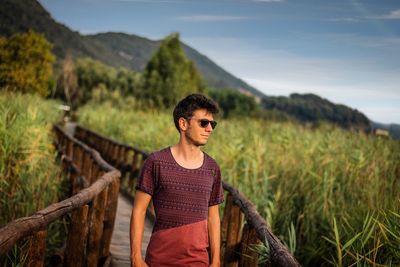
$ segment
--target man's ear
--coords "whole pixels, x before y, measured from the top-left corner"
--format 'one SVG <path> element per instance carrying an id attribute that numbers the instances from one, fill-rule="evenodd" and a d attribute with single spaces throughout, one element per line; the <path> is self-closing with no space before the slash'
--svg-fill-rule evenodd
<path id="1" fill-rule="evenodd" d="M 181 117 L 182 118 L 179 118 L 178 122 L 179 126 L 182 131 L 186 131 L 188 127 L 188 122 L 185 118 Z"/>

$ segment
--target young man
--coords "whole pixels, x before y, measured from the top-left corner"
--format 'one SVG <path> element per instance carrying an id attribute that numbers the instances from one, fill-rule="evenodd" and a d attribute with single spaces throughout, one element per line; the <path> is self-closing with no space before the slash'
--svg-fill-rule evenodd
<path id="1" fill-rule="evenodd" d="M 199 148 L 206 144 L 216 124 L 213 117 L 218 111 L 217 105 L 211 100 L 200 94 L 192 94 L 180 101 L 175 108 L 173 113 L 175 125 L 180 134 L 179 142 L 175 145 L 153 153 L 146 159 L 136 186 L 136 193 L 131 221 L 131 258 L 132 266 L 148 266 L 152 267 L 179 266 L 191 267 L 220 266 L 220 219 L 218 205 L 224 201 L 220 170 L 216 162 Z M 144 228 L 144 222 L 147 206 L 152 198 L 156 215 L 156 219 L 149 245 L 148 244 L 145 260 L 143 260 L 141 253 L 141 246 Z"/>

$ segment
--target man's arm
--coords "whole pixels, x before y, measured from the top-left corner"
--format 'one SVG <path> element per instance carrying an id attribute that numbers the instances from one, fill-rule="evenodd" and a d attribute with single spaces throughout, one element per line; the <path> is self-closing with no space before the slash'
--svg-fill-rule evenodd
<path id="1" fill-rule="evenodd" d="M 218 205 L 214 205 L 209 207 L 208 212 L 208 231 L 210 243 L 211 259 L 211 265 L 209 266 L 215 267 L 219 267 L 220 265 L 220 224 L 219 207 Z"/>
<path id="2" fill-rule="evenodd" d="M 136 190 L 135 200 L 134 201 L 134 205 L 132 211 L 130 227 L 130 234 L 131 256 L 131 266 L 139 267 L 143 266 L 147 266 L 144 261 L 141 254 L 142 240 L 144 229 L 144 224 L 146 213 L 147 208 L 150 202 L 152 196 L 139 190 Z"/>

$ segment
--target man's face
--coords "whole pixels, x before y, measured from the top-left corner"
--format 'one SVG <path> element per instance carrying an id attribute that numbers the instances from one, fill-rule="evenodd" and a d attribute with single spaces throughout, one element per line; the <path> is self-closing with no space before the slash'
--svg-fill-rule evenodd
<path id="1" fill-rule="evenodd" d="M 206 127 L 202 127 L 200 121 L 205 119 L 211 121 L 213 121 L 213 117 L 212 113 L 210 113 L 205 109 L 197 109 L 193 114 L 191 118 L 187 120 L 188 124 L 186 129 L 187 130 L 183 132 L 188 141 L 193 144 L 197 146 L 202 146 L 206 144 L 213 130 L 211 124 L 212 123 L 208 123 Z"/>

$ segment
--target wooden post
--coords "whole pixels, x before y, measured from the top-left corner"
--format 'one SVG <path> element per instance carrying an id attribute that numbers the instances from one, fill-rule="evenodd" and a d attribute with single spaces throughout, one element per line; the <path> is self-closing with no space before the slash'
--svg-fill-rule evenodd
<path id="1" fill-rule="evenodd" d="M 76 139 L 83 140 L 81 141 L 85 140 L 86 134 L 86 130 L 85 130 L 82 128 L 80 128 L 79 135 L 80 136 Z"/>
<path id="2" fill-rule="evenodd" d="M 102 140 L 102 145 L 100 149 L 98 150 L 99 152 L 105 160 L 108 160 L 106 156 L 108 156 L 105 154 L 105 150 L 106 152 L 108 148 L 108 144 L 109 144 L 107 140 L 103 139 Z"/>
<path id="3" fill-rule="evenodd" d="M 90 181 L 90 184 L 94 183 L 100 176 L 99 177 L 100 171 L 100 169 L 98 165 L 96 164 L 98 163 L 93 162 L 91 169 L 91 174 L 90 178 L 91 176 L 89 183 Z"/>
<path id="4" fill-rule="evenodd" d="M 95 137 L 93 136 L 94 135 L 90 133 L 90 135 L 89 133 L 85 140 L 85 143 L 91 147 L 97 150 L 97 144 L 95 142 Z"/>
<path id="5" fill-rule="evenodd" d="M 239 206 L 238 206 L 233 203 L 232 207 L 226 212 L 229 212 L 229 219 L 227 232 L 226 243 L 224 262 L 223 266 L 230 267 L 236 267 L 238 263 L 238 247 L 240 239 L 240 231 L 241 223 L 243 218 L 243 214 L 240 210 Z"/>
<path id="6" fill-rule="evenodd" d="M 121 170 L 120 186 L 123 187 L 127 174 L 128 158 L 129 154 L 131 150 L 129 148 L 125 148 L 123 151 L 121 166 L 120 172 Z"/>
<path id="7" fill-rule="evenodd" d="M 258 266 L 259 262 L 259 255 L 254 249 L 255 245 L 259 245 L 261 242 L 262 241 L 258 239 L 256 231 L 254 228 L 250 228 L 250 230 L 248 240 L 249 251 L 248 254 L 252 257 L 249 257 L 253 260 L 250 262 L 249 261 L 250 266 Z"/>
<path id="8" fill-rule="evenodd" d="M 33 267 L 40 267 L 44 266 L 46 243 L 47 232 L 46 230 L 42 230 L 35 233 L 32 237 L 30 241 L 30 243 L 28 255 L 28 266 Z"/>
<path id="9" fill-rule="evenodd" d="M 107 153 L 111 145 L 111 144 L 108 140 L 104 139 L 104 141 L 103 139 L 104 145 L 100 151 L 99 151 L 103 158 L 108 162 L 109 162 L 110 158 L 109 160 L 109 154 Z"/>
<path id="10" fill-rule="evenodd" d="M 238 267 L 247 267 L 247 265 L 245 265 L 247 262 L 247 257 L 248 257 L 246 253 L 247 253 L 248 247 L 247 248 L 248 242 L 249 232 L 250 228 L 248 224 L 246 223 L 243 228 L 242 231 L 242 235 L 240 245 L 240 249 L 239 254 L 240 252 L 240 257 Z"/>
<path id="11" fill-rule="evenodd" d="M 62 135 L 60 135 L 59 142 L 59 147 L 62 153 L 64 154 L 64 149 L 63 151 L 65 139 L 66 138 Z"/>
<path id="12" fill-rule="evenodd" d="M 124 165 L 123 157 L 124 157 L 125 152 L 126 148 L 124 146 L 120 146 L 119 144 L 119 148 L 116 159 L 117 159 L 116 164 L 116 168 L 118 169 L 122 169 Z"/>
<path id="13" fill-rule="evenodd" d="M 123 159 L 123 166 L 125 167 L 128 163 L 128 159 L 130 151 L 133 151 L 129 148 L 125 148 L 124 150 Z"/>
<path id="14" fill-rule="evenodd" d="M 66 154 L 71 160 L 73 156 L 73 144 L 74 144 L 73 142 L 69 140 L 67 146 Z"/>
<path id="15" fill-rule="evenodd" d="M 69 162 L 68 164 L 66 157 L 65 159 L 65 154 L 63 154 L 64 157 L 62 158 L 61 165 L 61 169 L 63 173 L 68 173 L 70 168 L 69 167 Z"/>
<path id="16" fill-rule="evenodd" d="M 102 240 L 101 249 L 100 254 L 102 258 L 109 256 L 109 252 L 115 221 L 117 211 L 119 191 L 120 185 L 120 179 L 115 179 L 108 187 L 108 194 L 106 207 L 107 207 L 104 217 L 104 226 Z"/>
<path id="17" fill-rule="evenodd" d="M 78 175 L 75 170 L 72 170 L 70 176 L 70 180 L 72 195 L 74 195 L 80 191 L 81 190 L 78 179 Z"/>
<path id="18" fill-rule="evenodd" d="M 226 245 L 227 241 L 227 237 L 228 225 L 230 218 L 230 212 L 229 212 L 233 204 L 232 194 L 228 193 L 226 198 L 222 221 L 221 226 L 221 263 L 225 262 L 224 261 Z"/>
<path id="19" fill-rule="evenodd" d="M 75 144 L 74 145 L 74 151 L 75 153 L 73 158 L 73 162 L 79 170 L 82 170 L 82 162 L 83 154 L 83 150 L 79 145 Z"/>
<path id="20" fill-rule="evenodd" d="M 107 141 L 108 143 L 107 151 L 105 151 L 105 155 L 108 159 L 108 162 L 111 163 L 112 163 L 112 156 L 113 146 L 114 146 L 112 142 L 111 141 Z"/>
<path id="21" fill-rule="evenodd" d="M 85 177 L 89 184 L 91 184 L 91 172 L 93 161 L 92 157 L 91 159 L 91 154 L 90 154 L 86 151 L 84 151 L 84 153 L 82 161 L 82 165 L 81 169 L 82 171 L 82 175 Z"/>
<path id="22" fill-rule="evenodd" d="M 88 229 L 87 221 L 88 217 L 88 212 L 89 208 L 88 205 L 85 205 L 72 212 L 71 220 L 67 239 L 67 243 L 65 252 L 64 265 L 66 267 L 83 266 Z"/>
<path id="23" fill-rule="evenodd" d="M 114 144 L 114 147 L 112 152 L 113 164 L 114 167 L 118 168 L 118 156 L 120 148 L 120 146 L 116 144 Z"/>
<path id="24" fill-rule="evenodd" d="M 101 237 L 103 233 L 103 223 L 104 215 L 106 207 L 107 195 L 107 186 L 94 200 L 90 212 L 90 219 L 88 240 L 87 249 L 87 267 L 95 267 L 98 265 L 100 246 Z"/>
<path id="25" fill-rule="evenodd" d="M 258 254 L 254 249 L 255 245 L 260 243 L 261 241 L 257 238 L 257 234 L 254 228 L 251 227 L 247 224 L 245 224 L 243 228 L 242 235 L 240 250 L 240 254 L 239 267 L 257 267 L 258 265 Z"/>
<path id="26" fill-rule="evenodd" d="M 101 150 L 100 149 L 101 141 L 102 141 L 100 137 L 97 135 L 91 135 L 94 137 L 94 141 L 93 145 L 95 146 L 97 151 Z"/>
<path id="27" fill-rule="evenodd" d="M 134 185 L 137 174 L 137 168 L 139 157 L 139 153 L 135 151 L 134 152 L 131 165 L 131 171 L 128 182 L 128 186 L 127 191 L 131 193 L 134 192 Z"/>

